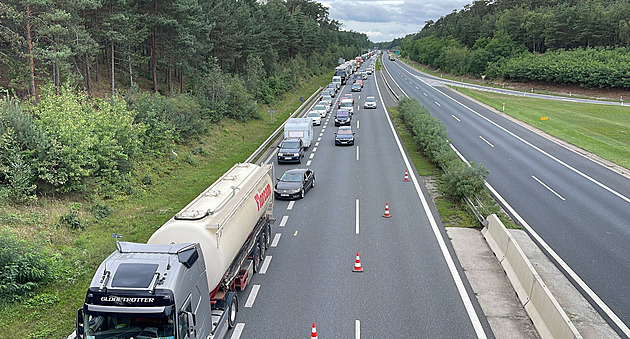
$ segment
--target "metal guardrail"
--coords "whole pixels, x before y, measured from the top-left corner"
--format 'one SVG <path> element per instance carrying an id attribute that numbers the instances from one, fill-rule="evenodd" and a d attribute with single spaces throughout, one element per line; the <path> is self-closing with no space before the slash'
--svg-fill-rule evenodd
<path id="1" fill-rule="evenodd" d="M 287 121 L 286 121 L 281 125 L 257 148 L 244 162 L 251 162 L 258 158 L 261 154 L 265 154 L 264 153 L 278 136 L 282 132 Z M 317 91 L 316 91 L 295 110 L 288 118 L 293 118 L 297 116 L 313 99 L 317 95 L 321 92 L 323 88 L 319 87 Z M 258 164 L 258 160 L 256 163 Z"/>

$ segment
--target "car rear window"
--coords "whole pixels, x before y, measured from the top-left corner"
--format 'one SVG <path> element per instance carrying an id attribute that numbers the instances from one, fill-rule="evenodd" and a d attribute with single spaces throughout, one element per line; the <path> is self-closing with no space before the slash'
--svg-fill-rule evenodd
<path id="1" fill-rule="evenodd" d="M 338 111 L 336 115 L 339 117 L 347 117 L 349 114 L 349 112 L 347 111 Z"/>

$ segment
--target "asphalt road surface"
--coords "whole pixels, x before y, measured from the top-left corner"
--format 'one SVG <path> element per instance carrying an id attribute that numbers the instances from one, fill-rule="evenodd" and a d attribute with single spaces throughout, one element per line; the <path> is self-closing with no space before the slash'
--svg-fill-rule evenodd
<path id="1" fill-rule="evenodd" d="M 315 322 L 319 338 L 493 338 L 492 333 L 462 271 L 434 208 L 413 175 L 410 182 L 403 181 L 405 169 L 412 171 L 406 154 L 402 153 L 379 95 L 375 78 L 371 74 L 361 92 L 354 92 L 355 104 L 352 126 L 356 134 L 355 146 L 334 146 L 334 135 L 336 128 L 331 114 L 315 130 L 314 144 L 308 149 L 302 165 L 274 164 L 277 178 L 288 168 L 307 167 L 315 170 L 316 186 L 308 191 L 305 198 L 295 201 L 275 200 L 274 217 L 278 220 L 274 226 L 272 247 L 267 253 L 262 272 L 254 276 L 248 288 L 240 294 L 238 325 L 231 332 L 231 338 L 295 338 L 308 337 Z M 367 95 L 378 97 L 378 109 L 363 110 L 363 102 Z M 364 273 L 353 272 L 357 251 Z M 389 206 L 390 218 L 384 218 L 386 202 Z M 351 87 L 347 85 L 342 90 L 347 94 Z"/>
<path id="2" fill-rule="evenodd" d="M 469 161 L 481 163 L 491 171 L 487 182 L 503 200 L 503 204 L 517 221 L 521 223 L 548 254 L 618 332 L 630 337 L 630 304 L 626 285 L 630 278 L 630 180 L 579 154 L 552 142 L 444 86 L 433 78 L 428 77 L 400 62 L 385 61 L 388 81 L 397 94 L 415 98 L 446 126 L 449 138 L 458 151 Z"/>

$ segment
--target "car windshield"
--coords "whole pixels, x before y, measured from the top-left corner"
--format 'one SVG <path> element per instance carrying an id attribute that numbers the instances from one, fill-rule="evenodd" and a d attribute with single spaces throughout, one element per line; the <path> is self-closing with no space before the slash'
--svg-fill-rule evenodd
<path id="1" fill-rule="evenodd" d="M 349 129 L 339 129 L 338 131 L 338 135 L 351 135 L 352 133 L 353 132 Z"/>
<path id="2" fill-rule="evenodd" d="M 280 179 L 280 181 L 289 182 L 301 182 L 302 178 L 302 173 L 289 172 L 285 172 Z"/>
<path id="3" fill-rule="evenodd" d="M 341 107 L 352 107 L 352 102 L 350 101 L 344 101 L 341 103 Z"/>
<path id="4" fill-rule="evenodd" d="M 355 84 L 354 83 L 352 87 L 355 88 L 359 88 L 360 86 L 360 84 L 356 83 Z"/>
<path id="5" fill-rule="evenodd" d="M 287 142 L 283 142 L 281 148 L 290 149 L 295 149 L 299 148 L 299 142 L 295 141 L 291 141 Z"/>
<path id="6" fill-rule="evenodd" d="M 374 97 L 367 97 L 366 100 L 368 102 L 374 102 L 376 101 Z"/>
<path id="7" fill-rule="evenodd" d="M 175 338 L 175 330 L 173 314 L 167 316 L 163 314 L 133 314 L 90 312 L 84 318 L 84 325 L 86 338 L 105 339 L 156 338 Z"/>
<path id="8" fill-rule="evenodd" d="M 319 113 L 315 112 L 310 112 L 312 113 L 308 113 L 307 117 L 319 117 Z"/>
<path id="9" fill-rule="evenodd" d="M 323 96 L 322 99 L 322 101 L 330 101 L 331 99 L 331 97 L 329 96 Z"/>
<path id="10" fill-rule="evenodd" d="M 314 110 L 326 110 L 326 106 L 324 105 L 316 105 L 314 108 Z"/>

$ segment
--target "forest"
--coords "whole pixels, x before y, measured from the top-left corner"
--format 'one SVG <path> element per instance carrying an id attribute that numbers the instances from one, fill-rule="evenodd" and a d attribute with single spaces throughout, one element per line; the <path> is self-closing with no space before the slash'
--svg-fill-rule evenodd
<path id="1" fill-rule="evenodd" d="M 257 104 L 269 104 L 308 77 L 332 71 L 340 58 L 352 59 L 370 44 L 365 34 L 342 30 L 339 22 L 328 18 L 328 9 L 312 0 L 233 1 L 229 0 L 9 0 L 0 2 L 0 90 L 5 92 L 0 105 L 0 198 L 18 203 L 31 201 L 44 194 L 97 191 L 115 195 L 124 190 L 122 186 L 137 160 L 167 152 L 173 144 L 201 134 L 211 124 L 226 118 L 245 120 L 257 117 Z"/>
<path id="2" fill-rule="evenodd" d="M 597 0 L 478 0 L 435 21 L 427 21 L 421 31 L 393 41 L 382 47 L 389 48 L 400 47 L 402 55 L 421 63 L 458 75 L 468 74 L 478 77 L 485 75 L 490 79 L 508 79 L 516 81 L 533 81 L 589 87 L 612 88 L 630 88 L 630 1 L 624 0 L 609 1 Z"/>

